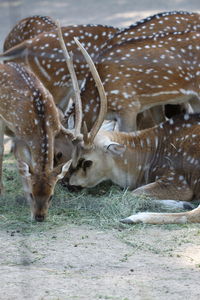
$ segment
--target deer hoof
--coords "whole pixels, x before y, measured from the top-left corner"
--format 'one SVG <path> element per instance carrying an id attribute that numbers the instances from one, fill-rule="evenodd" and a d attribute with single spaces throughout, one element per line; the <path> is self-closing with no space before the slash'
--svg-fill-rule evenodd
<path id="1" fill-rule="evenodd" d="M 132 215 L 126 218 L 120 220 L 121 223 L 128 224 L 132 224 L 139 223 L 143 222 L 142 218 L 139 218 L 141 217 L 139 216 L 143 214 L 136 214 L 137 215 Z"/>

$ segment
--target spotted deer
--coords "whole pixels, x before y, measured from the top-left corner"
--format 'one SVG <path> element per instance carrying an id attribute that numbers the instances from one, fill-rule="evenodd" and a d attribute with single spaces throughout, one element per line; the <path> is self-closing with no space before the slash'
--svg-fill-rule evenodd
<path id="1" fill-rule="evenodd" d="M 89 133 L 85 122 L 83 128 L 83 140 L 79 141 L 76 146 L 72 158 L 72 164 L 70 168 L 70 175 L 69 184 L 84 187 L 92 187 L 105 180 L 110 180 L 121 187 L 133 190 L 133 195 L 138 195 L 145 194 L 159 201 L 166 205 L 172 205 L 183 208 L 194 208 L 189 202 L 200 197 L 199 149 L 200 129 L 200 114 L 187 114 L 176 116 L 152 128 L 130 133 L 111 131 L 108 132 L 99 130 L 102 123 L 106 115 L 106 94 L 104 93 L 100 98 L 100 112 L 95 124 Z M 157 224 L 170 223 L 200 222 L 200 207 L 188 212 L 173 214 L 164 214 L 144 213 L 128 217 L 122 221 L 126 223 L 135 223 L 140 222 Z M 81 49 L 86 57 L 87 54 L 82 47 Z"/>
<path id="2" fill-rule="evenodd" d="M 56 29 L 56 23 L 51 17 L 47 16 L 42 16 L 36 15 L 38 16 L 33 16 L 20 20 L 12 29 L 7 36 L 4 42 L 3 50 L 5 51 L 27 40 L 32 39 L 38 35 L 44 32 L 47 32 Z"/>
<path id="3" fill-rule="evenodd" d="M 130 131 L 136 128 L 136 117 L 137 119 L 137 127 L 141 128 L 151 126 L 165 119 L 163 107 L 159 105 L 153 106 L 150 105 L 151 109 L 140 110 L 140 99 L 134 86 L 136 85 L 135 79 L 144 83 L 141 78 L 143 67 L 140 56 L 142 57 L 143 50 L 141 49 L 134 59 L 134 49 L 129 49 L 136 47 L 136 51 L 140 50 L 140 42 L 143 41 L 143 47 L 148 47 L 149 40 L 156 40 L 158 38 L 173 34 L 178 35 L 192 31 L 200 32 L 200 19 L 199 14 L 180 11 L 181 12 L 166 12 L 154 15 L 139 21 L 127 28 L 117 31 L 113 37 L 108 40 L 102 47 L 98 57 L 96 58 L 98 71 L 103 81 L 105 89 L 108 94 L 108 112 L 107 117 L 118 121 L 120 130 Z M 84 119 L 87 123 L 89 129 L 92 125 L 98 113 L 98 104 L 97 91 L 95 91 L 91 76 L 88 77 L 82 92 Z M 145 63 L 144 73 L 146 68 L 150 78 L 153 71 L 154 63 L 150 68 L 151 62 L 151 57 L 148 57 Z M 183 103 L 181 109 L 189 110 L 188 105 Z M 135 78 L 131 68 L 134 68 L 137 77 Z M 156 86 L 155 80 L 152 79 L 152 86 Z M 143 88 L 139 83 L 140 89 L 141 93 Z M 126 50 L 123 45 L 128 43 Z M 170 109 L 168 114 L 173 114 Z M 156 48 L 156 44 L 151 46 Z M 142 114 L 137 112 L 142 110 Z M 152 48 L 152 52 L 156 50 Z M 146 83 L 151 86 L 151 83 Z M 137 48 L 138 41 L 138 49 Z"/>
<path id="4" fill-rule="evenodd" d="M 65 59 L 63 55 L 63 51 L 60 46 L 57 32 L 57 28 L 48 32 L 44 32 L 31 39 L 25 41 L 8 50 L 4 53 L 2 58 L 22 64 L 24 64 L 29 67 L 51 93 L 56 104 L 64 111 L 67 106 L 69 100 L 73 95 L 73 90 L 70 75 L 66 66 Z M 94 58 L 106 40 L 110 38 L 118 29 L 111 26 L 101 25 L 74 25 L 70 26 L 62 27 L 62 30 L 65 43 L 69 52 L 73 52 L 74 67 L 76 71 L 76 75 L 80 84 L 82 83 L 88 73 L 88 69 L 84 60 L 80 54 L 80 52 L 73 39 L 76 35 L 89 53 Z"/>
<path id="5" fill-rule="evenodd" d="M 123 131 L 129 131 L 136 130 L 136 122 L 138 113 L 144 112 L 146 110 L 160 105 L 171 104 L 179 104 L 194 101 L 193 106 L 198 113 L 199 109 L 199 93 L 200 89 L 199 80 L 200 71 L 199 67 L 200 51 L 199 45 L 200 39 L 200 33 L 196 32 L 190 32 L 177 35 L 173 33 L 164 37 L 149 38 L 135 42 L 125 42 L 120 45 L 114 46 L 102 54 L 97 65 L 97 69 L 99 73 L 107 93 L 108 101 L 108 109 L 107 118 L 119 121 L 119 129 Z M 82 92 L 82 97 L 84 118 L 87 122 L 88 127 L 91 127 L 98 113 L 99 101 L 96 89 L 95 91 L 92 77 L 88 77 Z"/>
<path id="6" fill-rule="evenodd" d="M 135 127 L 135 119 L 138 112 L 139 101 L 135 100 L 137 97 L 134 85 L 141 79 L 133 78 L 131 82 L 128 77 L 122 78 L 125 76 L 130 76 L 134 75 L 129 73 L 129 68 L 132 69 L 131 56 L 135 54 L 131 50 L 123 55 L 120 43 L 139 43 L 142 39 L 145 45 L 151 39 L 157 40 L 157 36 L 163 36 L 174 33 L 179 34 L 182 32 L 195 31 L 199 31 L 199 15 L 194 13 L 182 12 L 166 12 L 149 17 L 138 22 L 125 29 L 121 30 L 104 26 L 85 26 L 81 25 L 76 27 L 71 26 L 64 28 L 64 39 L 69 51 L 73 51 L 74 55 L 74 63 L 78 78 L 81 83 L 87 75 L 87 68 L 73 39 L 74 36 L 78 37 L 90 54 L 94 61 L 98 58 L 103 79 L 108 96 L 108 117 L 118 119 L 121 124 L 120 129 L 131 130 Z M 57 34 L 53 31 L 48 33 L 44 33 L 34 39 L 30 40 L 15 47 L 7 51 L 3 55 L 4 59 L 10 59 L 15 56 L 14 60 L 23 63 L 27 62 L 29 66 L 51 92 L 56 102 L 63 108 L 62 99 L 71 98 L 71 88 L 70 77 L 66 73 L 62 51 L 58 45 Z M 88 123 L 88 128 L 91 128 L 92 124 L 95 119 L 98 108 L 98 102 L 96 106 L 96 92 L 93 84 L 87 83 L 85 89 L 91 89 L 85 97 L 84 108 L 85 119 L 89 118 Z M 152 118 L 160 120 L 157 113 L 154 113 Z M 143 70 L 137 67 L 140 61 L 136 58 L 137 63 L 135 69 Z M 153 69 L 149 68 L 146 70 L 151 74 Z M 146 62 L 150 66 L 151 57 Z M 137 72 L 137 78 L 143 72 Z M 125 57 L 127 58 L 124 65 L 122 63 Z M 126 110 L 128 117 L 124 116 Z M 115 50 L 117 54 L 115 60 Z M 119 82 L 123 86 L 120 88 Z M 69 101 L 64 101 L 65 105 Z M 90 82 L 91 78 L 86 81 Z M 131 106 L 135 106 L 135 109 Z"/>
<path id="7" fill-rule="evenodd" d="M 19 172 L 22 178 L 23 185 L 25 194 L 27 199 L 30 203 L 33 217 L 38 221 L 43 221 L 47 213 L 51 200 L 56 182 L 64 176 L 68 169 L 69 163 L 63 163 L 54 168 L 54 145 L 57 135 L 62 133 L 70 135 L 70 133 L 63 128 L 60 122 L 58 112 L 52 97 L 48 91 L 37 78 L 34 74 L 22 66 L 15 63 L 0 64 L 0 138 L 0 168 L 0 173 L 1 193 L 2 191 L 2 172 L 3 140 L 4 130 L 6 126 L 15 136 L 15 147 L 14 151 L 17 161 Z"/>

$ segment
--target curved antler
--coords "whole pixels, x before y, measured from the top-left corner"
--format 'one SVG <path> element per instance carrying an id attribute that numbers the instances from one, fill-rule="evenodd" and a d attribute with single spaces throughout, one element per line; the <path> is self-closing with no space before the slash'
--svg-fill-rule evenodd
<path id="1" fill-rule="evenodd" d="M 91 58 L 86 50 L 78 40 L 77 38 L 73 38 L 80 49 L 83 55 L 89 66 L 91 72 L 94 79 L 99 93 L 100 99 L 100 109 L 98 117 L 95 122 L 90 132 L 90 133 L 87 134 L 87 138 L 85 139 L 84 140 L 84 144 L 88 146 L 91 145 L 103 122 L 105 118 L 107 111 L 107 99 L 103 85 L 96 68 Z M 84 124 L 85 130 L 83 131 L 86 131 L 86 124 Z"/>
<path id="2" fill-rule="evenodd" d="M 76 75 L 73 64 L 73 56 L 71 52 L 69 56 L 69 54 L 64 41 L 61 28 L 59 23 L 57 20 L 56 24 L 57 23 L 58 34 L 60 45 L 63 51 L 63 54 L 66 60 L 67 65 L 71 78 L 75 96 L 75 120 L 74 139 L 81 135 L 82 112 L 82 104 L 80 95 L 80 91 L 77 78 Z M 69 132 L 72 136 L 73 135 L 72 131 L 68 130 L 67 131 L 69 135 Z"/>

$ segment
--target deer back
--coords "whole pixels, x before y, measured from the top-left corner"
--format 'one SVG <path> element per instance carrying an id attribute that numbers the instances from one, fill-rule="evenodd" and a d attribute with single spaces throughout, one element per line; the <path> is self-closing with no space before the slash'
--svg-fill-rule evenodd
<path id="1" fill-rule="evenodd" d="M 14 57 L 14 61 L 20 63 L 27 64 L 30 68 L 42 82 L 51 93 L 53 95 L 55 103 L 59 103 L 65 97 L 69 99 L 72 93 L 70 76 L 66 66 L 66 62 L 61 49 L 56 31 L 49 31 L 51 32 L 46 32 L 39 35 L 34 38 L 24 42 L 5 52 L 3 56 L 7 56 L 7 59 Z M 74 61 L 74 65 L 79 82 L 82 82 L 88 71 L 85 60 L 82 57 L 73 39 L 75 35 L 77 37 L 92 57 L 94 58 L 101 48 L 102 44 L 116 32 L 117 28 L 101 25 L 77 25 L 64 27 L 62 29 L 64 41 L 69 52 L 73 51 Z"/>
<path id="2" fill-rule="evenodd" d="M 169 34 L 173 32 L 179 32 L 200 31 L 200 16 L 198 13 L 183 11 L 171 11 L 167 12 L 164 12 L 153 15 L 138 21 L 130 26 L 120 30 L 106 43 L 106 47 L 110 47 L 116 44 L 120 44 L 123 42 L 130 40 L 147 39 L 145 38 L 149 36 L 164 35 Z"/>
<path id="3" fill-rule="evenodd" d="M 47 32 L 56 29 L 56 25 L 54 21 L 51 17 L 47 16 L 41 16 L 37 15 L 39 16 L 33 16 L 20 20 L 12 29 L 8 34 L 4 42 L 3 50 L 5 51 L 17 45 L 26 40 L 31 39 L 43 32 Z"/>

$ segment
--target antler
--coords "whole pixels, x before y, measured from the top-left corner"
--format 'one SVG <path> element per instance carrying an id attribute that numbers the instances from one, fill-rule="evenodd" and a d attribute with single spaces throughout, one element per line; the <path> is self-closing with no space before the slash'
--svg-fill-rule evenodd
<path id="1" fill-rule="evenodd" d="M 91 72 L 96 84 L 99 93 L 100 99 L 100 109 L 98 117 L 95 122 L 89 134 L 88 132 L 86 124 L 85 122 L 84 124 L 84 142 L 85 146 L 91 146 L 92 143 L 102 124 L 105 118 L 107 111 L 107 99 L 103 85 L 96 68 L 91 58 L 86 50 L 78 40 L 77 38 L 74 38 L 75 41 L 82 53 L 89 66 Z"/>
<path id="2" fill-rule="evenodd" d="M 63 51 L 63 54 L 66 60 L 67 65 L 71 78 L 75 96 L 75 124 L 74 135 L 71 130 L 64 130 L 64 128 L 61 128 L 62 131 L 66 132 L 67 135 L 71 135 L 74 136 L 74 140 L 75 139 L 81 135 L 82 112 L 82 104 L 80 95 L 80 91 L 77 78 L 76 75 L 73 64 L 73 56 L 71 52 L 69 56 L 69 53 L 65 45 L 65 43 L 63 37 L 61 28 L 59 23 L 57 20 L 56 24 L 57 23 L 58 34 L 60 45 Z"/>

